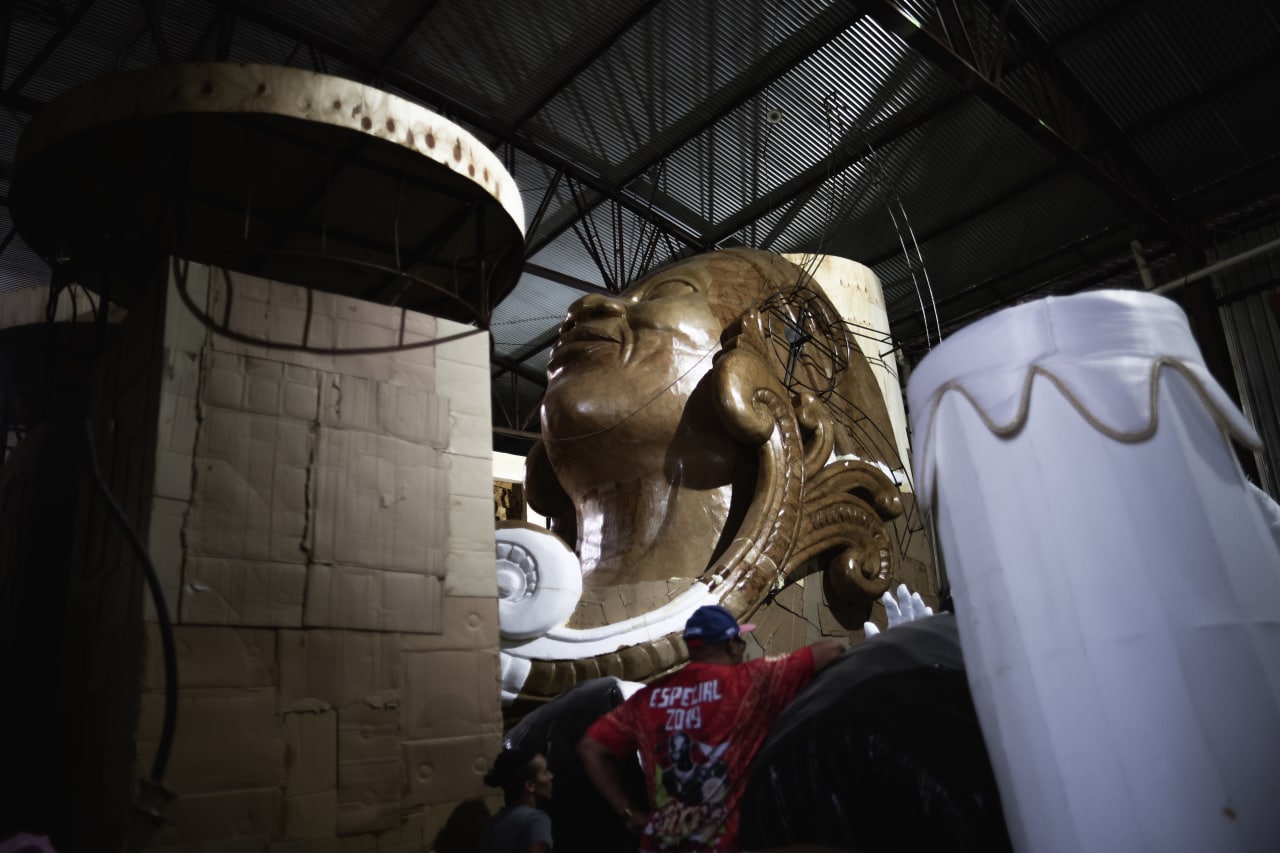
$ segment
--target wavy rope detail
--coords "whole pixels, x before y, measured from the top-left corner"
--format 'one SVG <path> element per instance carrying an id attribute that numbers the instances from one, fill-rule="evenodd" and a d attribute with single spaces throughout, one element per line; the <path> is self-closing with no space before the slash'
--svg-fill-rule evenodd
<path id="1" fill-rule="evenodd" d="M 1210 411 L 1214 420 L 1224 432 L 1249 449 L 1257 450 L 1262 447 L 1255 437 L 1241 431 L 1221 413 L 1219 403 L 1206 388 L 1200 378 L 1182 361 L 1169 357 L 1162 357 L 1152 362 L 1148 384 L 1149 423 L 1140 430 L 1124 431 L 1112 428 L 1093 414 L 1065 382 L 1048 370 L 1036 365 L 1029 368 L 1023 382 L 1018 409 L 1011 421 L 1004 425 L 997 424 L 990 418 L 980 402 L 958 381 L 951 381 L 943 385 L 934 393 L 927 433 L 931 438 L 940 399 L 948 392 L 957 392 L 967 400 L 990 431 L 1002 437 L 1009 437 L 1020 431 L 1025 425 L 1029 412 L 1031 388 L 1035 377 L 1042 376 L 1051 382 L 1071 404 L 1087 423 L 1102 434 L 1120 442 L 1137 443 L 1151 439 L 1158 427 L 1159 373 L 1165 366 L 1172 369 L 1187 380 L 1197 395 Z"/>

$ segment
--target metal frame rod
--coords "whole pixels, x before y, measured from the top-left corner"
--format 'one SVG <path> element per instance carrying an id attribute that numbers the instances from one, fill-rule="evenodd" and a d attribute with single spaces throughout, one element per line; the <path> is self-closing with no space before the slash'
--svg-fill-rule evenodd
<path id="1" fill-rule="evenodd" d="M 1158 294 L 1164 294 L 1180 288 L 1195 281 L 1211 276 L 1258 256 L 1272 252 L 1280 249 L 1280 238 L 1243 251 L 1230 257 L 1214 263 L 1180 278 L 1155 287 L 1151 292 Z"/>

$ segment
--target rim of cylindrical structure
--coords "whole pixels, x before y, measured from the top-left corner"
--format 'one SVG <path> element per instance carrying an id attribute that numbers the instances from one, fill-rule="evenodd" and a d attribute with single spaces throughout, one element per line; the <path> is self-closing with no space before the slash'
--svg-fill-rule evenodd
<path id="1" fill-rule="evenodd" d="M 489 311 L 518 282 L 523 258 L 524 210 L 518 187 L 498 157 L 464 128 L 420 105 L 361 83 L 302 69 L 250 64 L 195 63 L 122 72 L 81 84 L 50 103 L 28 125 L 18 147 L 10 196 L 15 224 L 33 249 L 76 279 L 128 306 L 146 289 L 152 261 L 171 256 L 202 262 L 241 257 L 237 271 L 486 325 Z"/>
<path id="2" fill-rule="evenodd" d="M 526 230 L 523 204 L 517 185 L 498 157 L 465 129 L 441 115 L 401 97 L 349 79 L 298 68 L 260 64 L 192 63 L 125 71 L 86 82 L 47 104 L 31 121 L 20 140 L 14 163 L 15 173 L 40 152 L 82 132 L 117 122 L 182 113 L 268 114 L 313 121 L 339 127 L 415 151 L 473 182 L 502 205 L 523 236 Z"/>

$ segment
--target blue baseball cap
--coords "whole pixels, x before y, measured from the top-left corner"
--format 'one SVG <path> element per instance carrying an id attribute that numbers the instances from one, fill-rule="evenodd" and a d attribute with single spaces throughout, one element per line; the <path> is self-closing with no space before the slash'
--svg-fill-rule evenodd
<path id="1" fill-rule="evenodd" d="M 746 633 L 755 629 L 756 625 L 750 623 L 740 624 L 726 608 L 716 605 L 708 605 L 697 608 L 687 621 L 683 635 L 686 644 L 693 647 L 727 642 L 742 633 Z"/>

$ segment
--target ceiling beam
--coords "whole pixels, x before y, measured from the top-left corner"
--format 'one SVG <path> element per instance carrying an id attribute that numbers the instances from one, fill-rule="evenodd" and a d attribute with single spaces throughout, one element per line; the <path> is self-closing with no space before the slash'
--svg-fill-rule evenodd
<path id="1" fill-rule="evenodd" d="M 713 245 L 723 240 L 773 211 L 787 204 L 794 205 L 785 216 L 793 218 L 823 183 L 838 176 L 862 160 L 876 156 L 877 151 L 934 121 L 960 109 L 966 101 L 962 99 L 940 102 L 914 118 L 902 119 L 900 113 L 875 128 L 873 136 L 863 128 L 851 128 L 834 147 L 830 156 L 813 164 L 722 222 L 707 235 Z"/>
<path id="2" fill-rule="evenodd" d="M 542 278 L 588 293 L 597 293 L 609 296 L 616 296 L 617 294 L 607 288 L 567 274 L 530 262 L 526 262 L 523 267 L 524 271 L 532 275 Z"/>
<path id="3" fill-rule="evenodd" d="M 526 344 L 513 354 L 504 358 L 511 364 L 521 365 L 530 358 L 551 345 L 559 337 L 559 323 Z M 494 378 L 500 377 L 503 371 L 499 371 Z"/>
<path id="4" fill-rule="evenodd" d="M 155 51 L 160 63 L 166 65 L 171 64 L 171 57 L 163 34 L 160 15 L 156 7 L 156 0 L 140 0 L 152 38 Z"/>
<path id="5" fill-rule="evenodd" d="M 916 243 L 923 245 L 954 229 L 968 226 L 981 217 L 1037 189 L 1068 171 L 1066 166 L 1059 165 L 1046 172 L 974 207 L 965 209 L 956 215 L 926 231 L 922 231 L 914 236 Z M 873 258 L 861 260 L 866 266 L 873 267 L 887 262 L 901 255 L 903 251 L 898 247 Z"/>
<path id="6" fill-rule="evenodd" d="M 6 75 L 9 51 L 10 36 L 16 3 L 5 3 L 0 11 L 0 86 L 2 86 Z"/>
<path id="7" fill-rule="evenodd" d="M 418 10 L 384 50 L 376 61 L 379 66 L 385 67 L 420 27 L 438 4 L 440 0 L 420 0 Z"/>
<path id="8" fill-rule="evenodd" d="M 663 0 L 650 0 L 638 8 L 607 36 L 589 49 L 567 72 L 563 74 L 532 103 L 521 112 L 512 122 L 505 134 L 501 137 L 501 141 L 506 142 L 523 128 L 532 117 L 554 99 L 640 22 L 650 14 Z"/>
<path id="9" fill-rule="evenodd" d="M 1088 116 L 1087 105 L 1073 104 L 1067 90 L 1051 80 L 1053 70 L 1041 66 L 1035 78 L 1049 87 L 1041 101 L 1057 103 L 1059 116 L 1043 115 L 1042 105 L 1025 103 L 994 77 L 994 68 L 985 73 L 967 62 L 947 41 L 892 0 L 858 0 L 864 9 L 886 30 L 898 36 L 918 53 L 979 98 L 1055 157 L 1071 165 L 1113 199 L 1139 215 L 1153 227 L 1183 242 L 1190 242 L 1190 231 L 1168 207 L 1168 199 L 1140 173 L 1127 168 L 1115 151 L 1099 147 L 1086 151 L 1081 145 L 1109 138 L 1105 130 Z"/>
<path id="10" fill-rule="evenodd" d="M 626 161 L 620 164 L 611 176 L 616 187 L 626 187 L 689 141 L 705 132 L 811 56 L 815 52 L 841 35 L 862 16 L 862 12 L 853 0 L 835 0 L 767 53 L 680 118 L 666 127 Z M 603 201 L 602 197 L 589 203 L 583 211 L 569 210 L 550 224 L 529 251 L 530 256 L 572 228 L 573 223 Z M 697 236 L 691 245 L 703 251 L 714 246 L 714 241 Z"/>
<path id="11" fill-rule="evenodd" d="M 961 291 L 935 301 L 943 328 L 952 326 L 1001 307 L 1033 291 L 1049 287 L 1063 275 L 1065 263 L 1070 263 L 1072 269 L 1105 263 L 1120 254 L 1129 252 L 1129 243 L 1141 229 L 1135 220 L 1127 220 L 1112 225 L 1033 259 L 1011 270 L 1006 270 Z M 908 314 L 890 318 L 891 333 L 895 341 L 906 346 L 925 334 L 923 323 L 914 310 Z M 886 291 L 906 279 L 884 284 Z"/>
<path id="12" fill-rule="evenodd" d="M 500 368 L 499 372 L 491 378 L 495 381 L 507 372 L 511 372 L 523 379 L 542 388 L 546 388 L 547 380 L 546 375 L 536 371 L 519 361 L 511 357 L 505 356 L 495 352 L 490 355 L 491 364 Z"/>
<path id="13" fill-rule="evenodd" d="M 82 0 L 59 28 L 45 43 L 37 53 L 17 75 L 7 88 L 0 92 L 0 103 L 4 103 L 10 96 L 18 96 L 22 89 L 70 34 L 79 22 L 94 4 L 95 0 Z"/>
<path id="14" fill-rule="evenodd" d="M 1134 151 L 1125 132 L 1118 126 L 1104 107 L 1061 59 L 1055 50 L 1027 19 L 1017 5 L 1009 0 L 1000 0 L 1004 5 L 999 12 L 992 10 L 993 14 L 1003 14 L 1010 35 L 1024 52 L 1028 53 L 1033 72 L 1046 73 L 1049 85 L 1065 95 L 1086 140 L 1090 140 L 1100 147 L 1098 154 L 1108 152 L 1115 160 L 1114 166 L 1119 175 L 1136 181 L 1138 189 L 1169 219 L 1176 222 L 1179 218 L 1171 191 L 1147 164 Z M 996 0 L 977 0 L 989 9 Z M 999 77 L 995 81 L 999 86 Z"/>

